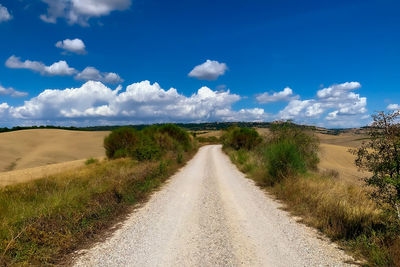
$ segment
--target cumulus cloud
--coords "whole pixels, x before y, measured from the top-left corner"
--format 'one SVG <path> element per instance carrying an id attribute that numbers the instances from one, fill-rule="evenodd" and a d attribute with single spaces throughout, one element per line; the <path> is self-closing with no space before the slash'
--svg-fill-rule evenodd
<path id="1" fill-rule="evenodd" d="M 83 125 L 128 124 L 175 122 L 237 121 L 264 121 L 278 119 L 293 119 L 299 123 L 339 127 L 353 127 L 367 124 L 369 117 L 366 109 L 367 99 L 353 92 L 362 86 L 358 83 L 345 83 L 324 88 L 316 92 L 316 97 L 311 99 L 293 99 L 277 114 L 268 114 L 261 108 L 253 108 L 234 110 L 232 106 L 242 98 L 238 94 L 233 94 L 228 90 L 213 90 L 207 87 L 202 87 L 190 96 L 186 96 L 180 93 L 174 88 L 164 89 L 157 83 L 146 81 L 131 84 L 124 89 L 120 86 L 113 90 L 100 81 L 88 81 L 80 87 L 63 89 L 49 89 L 17 106 L 10 106 L 6 103 L 0 104 L 0 122 L 6 123 L 11 121 L 20 125 L 34 124 Z"/>
<path id="2" fill-rule="evenodd" d="M 9 105 L 7 103 L 3 103 L 1 104 L 0 105 L 0 113 L 3 112 L 9 108 Z"/>
<path id="3" fill-rule="evenodd" d="M 91 80 L 114 84 L 123 82 L 123 80 L 118 74 L 111 72 L 101 72 L 93 67 L 86 67 L 83 71 L 79 72 L 75 69 L 69 66 L 66 61 L 60 61 L 56 62 L 49 66 L 47 66 L 43 63 L 38 61 L 34 61 L 26 60 L 22 62 L 20 58 L 13 55 L 9 58 L 7 60 L 5 64 L 8 68 L 19 69 L 28 69 L 33 71 L 38 72 L 42 75 L 55 76 L 70 76 L 76 74 L 74 79 L 87 81 Z"/>
<path id="4" fill-rule="evenodd" d="M 322 114 L 325 111 L 321 108 L 321 104 L 317 102 L 314 100 L 293 100 L 289 102 L 289 103 L 281 112 L 280 110 L 279 117 L 282 119 L 295 119 L 301 117 L 316 117 Z"/>
<path id="5" fill-rule="evenodd" d="M 0 4 L 0 23 L 6 21 L 10 20 L 12 19 L 12 15 L 11 15 L 6 7 Z"/>
<path id="6" fill-rule="evenodd" d="M 58 48 L 60 48 L 66 51 L 67 51 L 78 54 L 86 54 L 86 51 L 84 42 L 80 39 L 77 38 L 72 40 L 70 39 L 66 39 L 62 41 L 59 41 L 54 45 Z"/>
<path id="7" fill-rule="evenodd" d="M 207 60 L 207 61 L 195 67 L 194 68 L 188 75 L 189 77 L 193 77 L 202 80 L 216 80 L 219 76 L 224 75 L 224 74 L 228 68 L 226 64 L 224 63 L 220 63 L 217 61 Z"/>
<path id="8" fill-rule="evenodd" d="M 25 102 L 23 106 L 13 107 L 11 111 L 13 117 L 24 119 L 39 119 L 43 120 L 50 119 L 96 115 L 103 116 L 107 115 L 104 110 L 104 108 L 110 99 L 114 98 L 118 90 L 112 90 L 98 82 L 88 82 L 81 87 L 62 90 L 46 90 L 37 96 Z"/>
<path id="9" fill-rule="evenodd" d="M 336 101 L 342 98 L 345 93 L 346 95 L 346 92 L 358 89 L 362 86 L 359 82 L 345 82 L 345 83 L 333 85 L 327 88 L 322 89 L 317 92 L 317 97 L 324 100 L 329 101 Z"/>
<path id="10" fill-rule="evenodd" d="M 235 111 L 229 108 L 224 108 L 226 109 L 221 109 L 216 112 L 216 117 L 219 118 L 223 118 L 223 121 L 255 121 L 253 122 L 261 121 L 265 121 L 268 119 L 272 118 L 269 114 L 265 113 L 264 109 L 260 108 L 242 109 L 238 110 L 240 111 Z"/>
<path id="11" fill-rule="evenodd" d="M 101 72 L 95 68 L 90 66 L 85 68 L 82 72 L 78 73 L 75 77 L 75 79 L 89 81 L 89 80 L 100 81 L 105 83 L 109 83 L 114 84 L 123 82 L 123 80 L 118 74 L 111 72 Z"/>
<path id="12" fill-rule="evenodd" d="M 27 60 L 23 61 L 18 57 L 13 55 L 9 58 L 8 58 L 5 64 L 8 68 L 19 69 L 28 69 L 33 71 L 38 72 L 43 75 L 54 76 L 60 75 L 61 76 L 67 76 L 75 74 L 77 71 L 73 68 L 69 67 L 66 61 L 60 61 L 56 62 L 49 66 L 47 66 L 43 63 L 38 61 L 33 61 Z"/>
<path id="13" fill-rule="evenodd" d="M 48 23 L 56 23 L 58 18 L 65 18 L 69 24 L 79 24 L 83 26 L 88 26 L 88 20 L 93 17 L 99 17 L 109 15 L 113 11 L 121 11 L 125 10 L 129 8 L 131 4 L 131 0 L 41 0 L 48 5 L 47 14 L 42 14 L 40 17 L 42 20 Z"/>
<path id="14" fill-rule="evenodd" d="M 282 90 L 283 91 L 278 92 L 274 92 L 271 94 L 267 92 L 264 93 L 257 96 L 256 97 L 256 98 L 258 102 L 263 104 L 266 103 L 282 101 L 288 101 L 299 98 L 299 96 L 294 96 L 293 93 L 292 89 L 288 87 L 287 87 Z"/>
<path id="15" fill-rule="evenodd" d="M 296 100 L 291 100 L 285 108 L 279 112 L 278 117 L 282 119 L 292 119 L 297 120 L 318 119 L 324 114 L 329 113 L 323 118 L 333 125 L 339 125 L 344 124 L 345 121 L 350 122 L 354 122 L 358 125 L 361 123 L 354 118 L 360 117 L 361 120 L 367 111 L 366 107 L 367 103 L 367 98 L 353 92 L 352 91 L 360 88 L 361 84 L 357 82 L 345 82 L 347 83 L 338 84 L 327 87 L 317 91 L 316 99 L 301 100 L 295 99 Z"/>
<path id="16" fill-rule="evenodd" d="M 12 120 L 11 115 L 10 117 L 9 110 L 10 106 L 6 103 L 0 103 L 0 125 L 4 125 L 2 126 L 9 124 Z"/>
<path id="17" fill-rule="evenodd" d="M 396 110 L 400 110 L 400 105 L 398 104 L 389 104 L 387 107 L 387 109 L 392 111 Z"/>
<path id="18" fill-rule="evenodd" d="M 122 86 L 118 86 L 114 91 L 100 82 L 88 81 L 80 87 L 61 90 L 46 90 L 37 96 L 25 102 L 22 106 L 8 107 L 9 113 L 13 119 L 25 121 L 80 121 L 89 120 L 91 124 L 114 123 L 139 123 L 172 122 L 190 122 L 242 120 L 263 120 L 267 116 L 262 109 L 244 109 L 237 111 L 232 110 L 231 105 L 240 100 L 240 96 L 226 91 L 214 91 L 207 87 L 203 87 L 189 97 L 183 95 L 173 88 L 165 90 L 157 83 L 152 84 L 148 81 L 144 81 L 127 86 L 125 91 L 121 92 Z"/>
<path id="19" fill-rule="evenodd" d="M 15 90 L 16 89 L 9 87 L 10 88 L 6 88 L 0 85 L 0 95 L 8 95 L 12 97 L 24 97 L 28 95 L 28 93 Z"/>

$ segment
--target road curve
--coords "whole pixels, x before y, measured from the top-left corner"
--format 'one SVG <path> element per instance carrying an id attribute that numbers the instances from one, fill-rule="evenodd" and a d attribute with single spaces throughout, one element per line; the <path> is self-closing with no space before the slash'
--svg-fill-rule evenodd
<path id="1" fill-rule="evenodd" d="M 159 191 L 155 193 L 145 205 L 135 211 L 109 239 L 80 254 L 75 262 L 75 266 L 348 266 L 344 262 L 352 260 L 333 244 L 317 235 L 316 231 L 298 223 L 284 211 L 280 209 L 281 205 L 267 195 L 242 174 L 222 151 L 220 145 L 209 145 L 201 148 L 195 157 L 183 168 Z"/>

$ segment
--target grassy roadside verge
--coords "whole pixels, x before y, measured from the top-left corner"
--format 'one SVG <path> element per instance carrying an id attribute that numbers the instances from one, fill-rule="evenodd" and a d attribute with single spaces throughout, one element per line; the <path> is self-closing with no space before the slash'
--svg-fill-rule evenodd
<path id="1" fill-rule="evenodd" d="M 399 226 L 392 214 L 387 214 L 376 205 L 367 195 L 364 188 L 351 184 L 346 183 L 337 178 L 335 172 L 318 173 L 314 168 L 317 162 L 316 155 L 317 144 L 298 130 L 279 128 L 274 130 L 272 135 L 249 146 L 256 139 L 250 135 L 245 135 L 237 129 L 231 129 L 223 136 L 224 150 L 241 171 L 245 173 L 260 186 L 264 188 L 286 204 L 286 208 L 292 213 L 302 218 L 303 222 L 318 229 L 333 240 L 339 243 L 357 259 L 364 260 L 366 266 L 400 266 L 400 247 Z"/>
<path id="2" fill-rule="evenodd" d="M 77 170 L 67 172 L 26 183 L 0 188 L 0 265 L 31 265 L 44 266 L 62 263 L 66 255 L 74 251 L 114 224 L 122 216 L 132 210 L 133 205 L 145 199 L 169 177 L 187 162 L 197 152 L 196 145 L 187 150 L 175 150 L 172 146 L 170 150 L 165 150 L 154 159 L 141 161 L 130 157 L 121 158 L 99 162 L 88 160 L 87 165 Z M 147 149 L 147 145 L 140 149 Z"/>

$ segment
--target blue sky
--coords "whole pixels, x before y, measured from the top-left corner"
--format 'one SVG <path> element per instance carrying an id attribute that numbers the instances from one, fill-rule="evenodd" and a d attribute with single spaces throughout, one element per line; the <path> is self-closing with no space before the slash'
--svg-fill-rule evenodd
<path id="1" fill-rule="evenodd" d="M 400 5 L 398 1 L 281 1 L 230 1 L 94 0 L 0 0 L 0 126 L 53 124 L 60 125 L 88 125 L 166 122 L 235 121 L 268 121 L 291 118 L 297 122 L 328 127 L 355 127 L 367 124 L 373 111 L 399 109 L 400 99 L 398 84 L 400 73 Z"/>

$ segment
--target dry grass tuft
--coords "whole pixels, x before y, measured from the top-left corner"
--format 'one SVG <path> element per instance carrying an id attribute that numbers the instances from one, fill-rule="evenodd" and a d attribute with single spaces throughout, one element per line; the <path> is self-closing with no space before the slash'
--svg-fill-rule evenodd
<path id="1" fill-rule="evenodd" d="M 156 161 L 137 162 L 131 159 L 122 159 L 98 162 L 93 162 L 76 170 L 40 179 L 27 183 L 0 188 L 0 265 L 52 265 L 61 263 L 65 256 L 80 247 L 83 241 L 91 240 L 104 230 L 109 228 L 117 219 L 131 210 L 132 205 L 145 198 L 195 153 L 195 150 L 182 154 L 182 163 L 178 163 L 174 153 L 168 154 L 160 160 Z"/>

